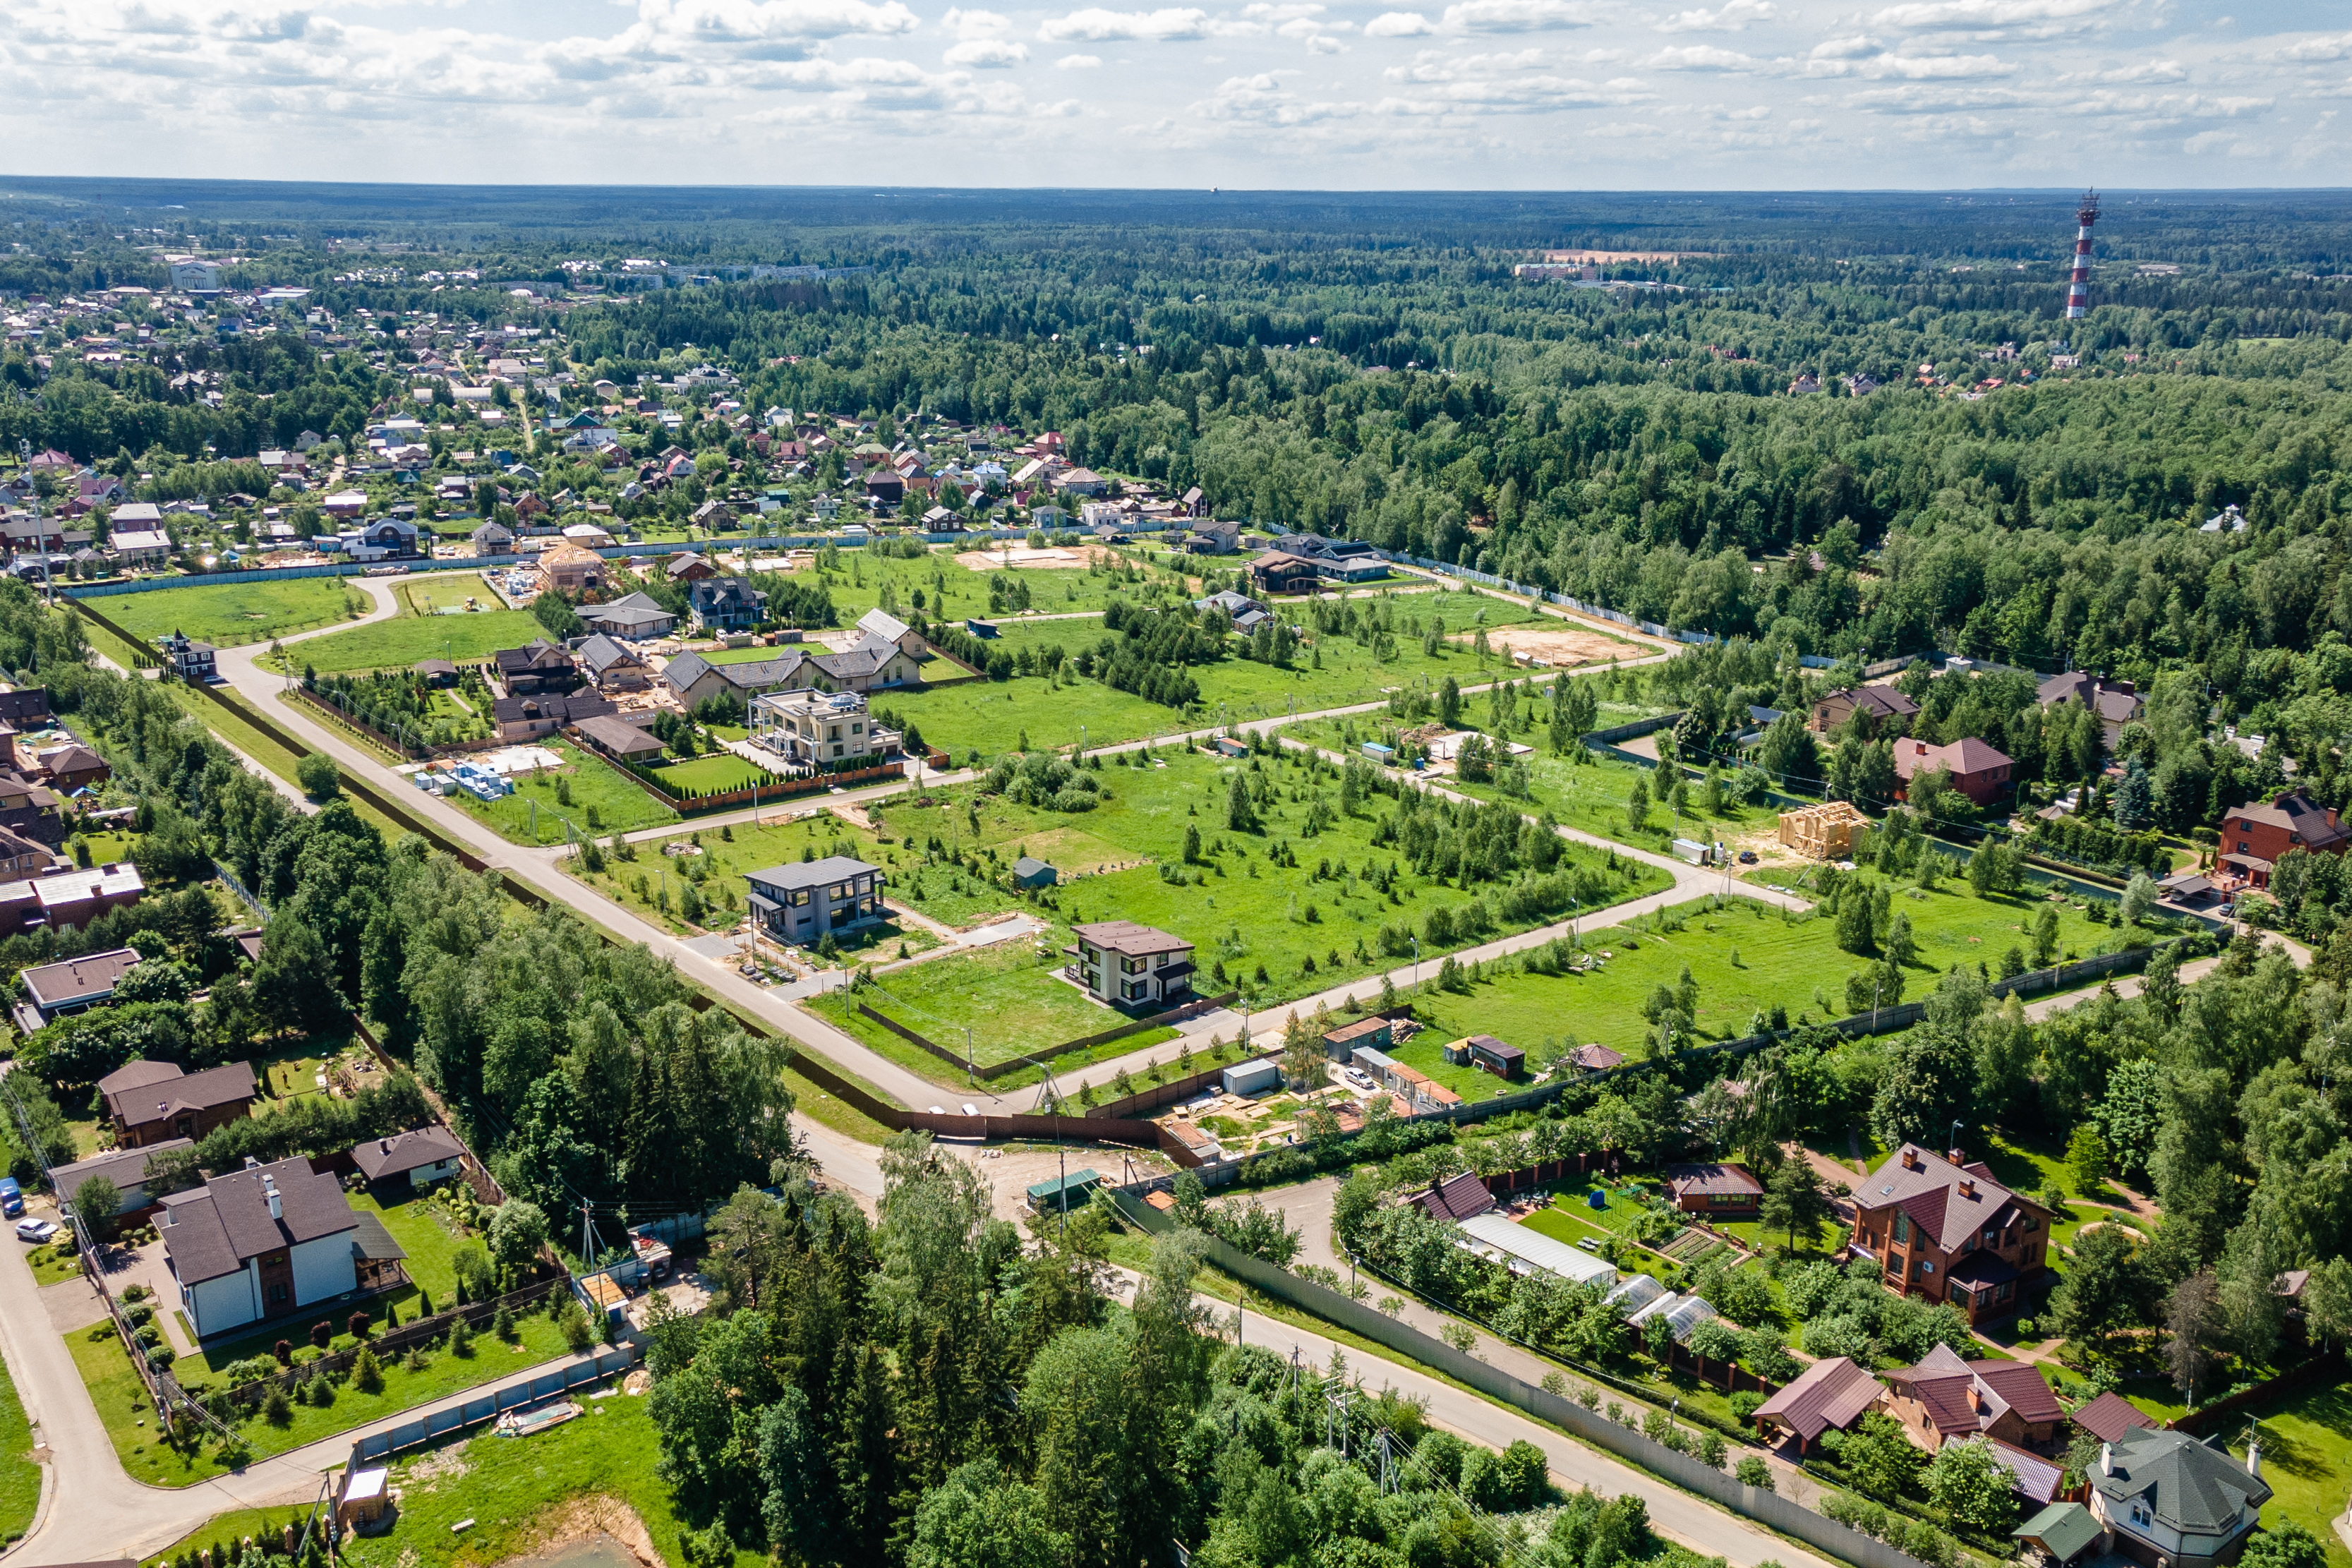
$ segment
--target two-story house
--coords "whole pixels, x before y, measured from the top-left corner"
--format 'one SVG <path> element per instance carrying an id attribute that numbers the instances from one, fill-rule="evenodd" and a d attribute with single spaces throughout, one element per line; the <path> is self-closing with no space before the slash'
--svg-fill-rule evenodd
<path id="1" fill-rule="evenodd" d="M 1076 960 L 1065 972 L 1098 1000 L 1124 1007 L 1174 1005 L 1192 999 L 1192 943 L 1161 931 L 1123 920 L 1075 925 L 1072 930 L 1076 943 L 1064 952 Z"/>
<path id="2" fill-rule="evenodd" d="M 1947 1346 L 1939 1343 L 1916 1365 L 1881 1373 L 1889 1392 L 1888 1409 L 1907 1429 L 1917 1445 L 1932 1453 L 1947 1443 L 1981 1436 L 2021 1449 L 2043 1449 L 2053 1442 L 2066 1421 L 2066 1415 L 2039 1368 L 2027 1362 L 1991 1360 L 1965 1361 Z"/>
<path id="3" fill-rule="evenodd" d="M 216 1128 L 246 1117 L 256 1092 L 256 1078 L 249 1063 L 240 1061 L 187 1075 L 177 1064 L 140 1059 L 129 1063 L 97 1082 L 120 1147 L 145 1147 L 173 1138 L 201 1139 Z"/>
<path id="4" fill-rule="evenodd" d="M 173 674 L 192 682 L 208 682 L 217 679 L 216 650 L 214 645 L 187 637 L 184 632 L 176 630 L 169 636 L 157 640 L 157 646 L 163 654 Z"/>
<path id="5" fill-rule="evenodd" d="M 2220 863 L 2242 876 L 2254 888 L 2267 887 L 2277 860 L 2291 849 L 2301 848 L 2315 854 L 2343 855 L 2352 844 L 2352 835 L 2333 808 L 2323 806 L 2299 788 L 2281 794 L 2265 802 L 2255 802 L 2230 808 L 2221 826 Z"/>
<path id="6" fill-rule="evenodd" d="M 767 595 L 744 577 L 730 576 L 698 579 L 688 584 L 688 616 L 693 629 L 708 633 L 751 630 L 764 618 Z"/>
<path id="7" fill-rule="evenodd" d="M 2132 680 L 2106 680 L 2082 671 L 2068 671 L 2043 680 L 2037 689 L 2037 703 L 2045 709 L 2071 700 L 2096 714 L 2101 723 L 2104 746 L 2112 751 L 2118 742 L 2123 726 L 2139 717 L 2145 705 Z"/>
<path id="8" fill-rule="evenodd" d="M 509 697 L 562 693 L 574 690 L 581 683 L 581 672 L 570 650 L 541 637 L 521 647 L 496 650 L 492 658 L 500 685 Z"/>
<path id="9" fill-rule="evenodd" d="M 1856 1212 L 1850 1247 L 1857 1255 L 1880 1260 L 1888 1289 L 1954 1304 L 1975 1324 L 2011 1315 L 2048 1276 L 2049 1210 L 1999 1184 L 1983 1163 L 1961 1163 L 1957 1149 L 1948 1159 L 1914 1144 L 1904 1144 L 1854 1194 Z"/>
<path id="10" fill-rule="evenodd" d="M 884 876 L 878 868 L 854 858 L 835 856 L 811 861 L 783 864 L 747 874 L 749 902 L 754 919 L 776 941 L 803 946 L 814 945 L 826 935 L 868 925 L 884 919 L 887 912 L 879 889 Z"/>
<path id="11" fill-rule="evenodd" d="M 1951 787 L 1979 805 L 1990 805 L 2011 787 L 2014 766 L 2012 760 L 1985 742 L 1972 737 L 1940 745 L 1913 739 L 1899 740 L 1893 745 L 1893 761 L 1898 782 L 1897 795 L 1906 797 L 1911 782 L 1920 774 L 1940 770 L 1948 775 Z"/>
<path id="12" fill-rule="evenodd" d="M 750 705 L 751 738 L 756 743 L 776 752 L 792 767 L 830 769 L 857 766 L 881 748 L 866 697 L 854 691 L 827 692 L 806 689 L 760 695 Z"/>
<path id="13" fill-rule="evenodd" d="M 1811 726 L 1815 731 L 1827 734 L 1843 726 L 1859 714 L 1865 716 L 1877 730 L 1904 725 L 1919 711 L 1916 703 L 1894 686 L 1871 685 L 1832 691 L 1814 703 Z"/>
<path id="14" fill-rule="evenodd" d="M 2091 1512 L 2110 1539 L 2111 1550 L 2151 1568 L 2207 1568 L 2237 1562 L 2273 1489 L 2260 1477 L 2260 1444 L 2250 1446 L 2245 1464 L 2183 1432 L 2134 1427 L 2105 1445 L 2089 1475 Z"/>
<path id="15" fill-rule="evenodd" d="M 158 1230 L 188 1319 L 200 1340 L 400 1282 L 401 1250 L 378 1220 L 365 1229 L 333 1176 L 314 1173 L 308 1159 L 299 1157 L 213 1176 L 203 1187 L 163 1198 Z"/>

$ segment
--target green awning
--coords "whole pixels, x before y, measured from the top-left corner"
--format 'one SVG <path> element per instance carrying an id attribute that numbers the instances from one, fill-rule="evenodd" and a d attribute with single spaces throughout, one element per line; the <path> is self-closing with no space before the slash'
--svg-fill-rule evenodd
<path id="1" fill-rule="evenodd" d="M 2012 1532 L 2017 1539 L 2032 1541 L 2043 1548 L 2059 1564 L 2068 1563 L 2095 1543 L 2103 1531 L 2097 1520 L 2083 1504 L 2072 1501 L 2049 1504 Z"/>

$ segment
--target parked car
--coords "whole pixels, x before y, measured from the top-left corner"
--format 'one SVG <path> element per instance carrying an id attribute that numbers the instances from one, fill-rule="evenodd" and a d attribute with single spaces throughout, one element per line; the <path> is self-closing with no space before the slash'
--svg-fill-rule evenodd
<path id="1" fill-rule="evenodd" d="M 0 1215 L 12 1218 L 22 1215 L 26 1210 L 21 1190 L 16 1181 L 11 1177 L 0 1177 Z"/>
<path id="2" fill-rule="evenodd" d="M 1756 852 L 1752 850 L 1742 850 L 1738 856 L 1738 862 L 1742 864 L 1754 864 L 1758 862 L 1759 858 Z"/>
<path id="3" fill-rule="evenodd" d="M 1370 1077 L 1360 1069 L 1350 1067 L 1341 1068 L 1342 1077 L 1353 1087 L 1361 1091 L 1370 1091 L 1375 1087 Z"/>
<path id="4" fill-rule="evenodd" d="M 58 1234 L 59 1227 L 53 1222 L 37 1217 L 23 1219 L 16 1226 L 16 1235 L 20 1240 L 36 1244 L 46 1243 Z"/>

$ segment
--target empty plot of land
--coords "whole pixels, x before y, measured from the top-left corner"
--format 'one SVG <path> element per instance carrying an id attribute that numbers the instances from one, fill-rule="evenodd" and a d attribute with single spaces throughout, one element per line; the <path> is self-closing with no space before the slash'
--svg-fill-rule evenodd
<path id="1" fill-rule="evenodd" d="M 955 557 L 957 563 L 971 571 L 992 571 L 1007 567 L 1054 570 L 1084 570 L 1097 561 L 1108 563 L 1116 559 L 1113 551 L 1092 545 L 1073 548 L 1016 546 L 1008 550 L 964 552 Z"/>
<path id="2" fill-rule="evenodd" d="M 1587 630 L 1548 620 L 1540 623 L 1506 626 L 1487 631 L 1489 647 L 1514 655 L 1524 655 L 1557 668 L 1642 657 L 1649 651 L 1596 631 Z"/>

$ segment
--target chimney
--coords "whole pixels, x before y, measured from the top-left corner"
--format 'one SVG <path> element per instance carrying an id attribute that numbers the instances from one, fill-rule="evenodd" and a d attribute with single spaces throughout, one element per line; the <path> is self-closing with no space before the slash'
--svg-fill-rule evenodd
<path id="1" fill-rule="evenodd" d="M 1965 1163 L 1964 1150 L 1958 1147 L 1952 1147 L 1946 1152 L 1946 1158 L 1957 1167 Z"/>
<path id="2" fill-rule="evenodd" d="M 2102 1473 L 2111 1478 L 2115 1473 L 2112 1443 L 2103 1443 L 2101 1447 L 2099 1463 Z"/>
<path id="3" fill-rule="evenodd" d="M 280 1196 L 274 1189 L 268 1192 L 268 1201 L 270 1215 L 273 1220 L 282 1219 L 282 1201 Z"/>
<path id="4" fill-rule="evenodd" d="M 1906 1144 L 1901 1154 L 1901 1162 L 1905 1169 L 1916 1170 L 1920 1165 L 1918 1152 L 1911 1146 Z"/>
<path id="5" fill-rule="evenodd" d="M 258 1170 L 260 1166 L 260 1162 L 253 1156 L 244 1156 L 243 1168 L 247 1170 Z"/>
<path id="6" fill-rule="evenodd" d="M 2261 1472 L 2261 1462 L 2262 1457 L 2259 1437 L 2249 1443 L 2245 1466 L 2250 1476 L 2259 1479 Z"/>
<path id="7" fill-rule="evenodd" d="M 1981 1386 L 1972 1383 L 1968 1389 L 1969 1403 L 1972 1410 L 1980 1413 L 1985 1409 L 1985 1401 Z"/>
<path id="8" fill-rule="evenodd" d="M 1958 1184 L 1958 1193 L 1961 1197 L 1973 1198 L 1976 1194 L 1976 1185 L 1973 1178 L 1964 1178 Z"/>

